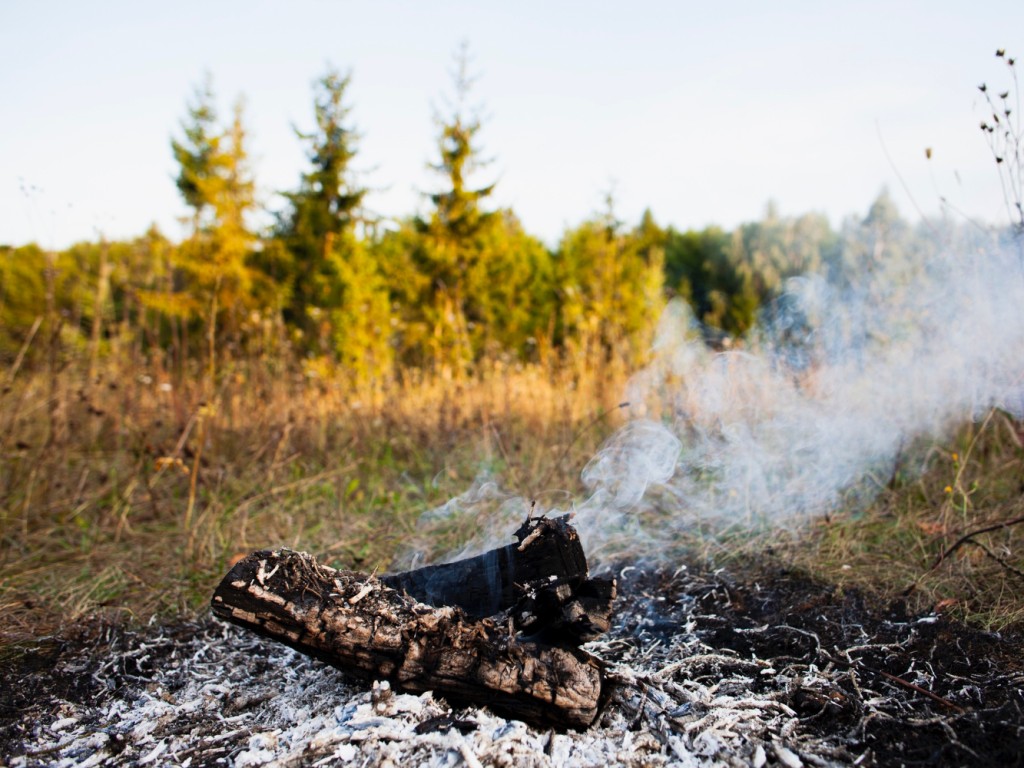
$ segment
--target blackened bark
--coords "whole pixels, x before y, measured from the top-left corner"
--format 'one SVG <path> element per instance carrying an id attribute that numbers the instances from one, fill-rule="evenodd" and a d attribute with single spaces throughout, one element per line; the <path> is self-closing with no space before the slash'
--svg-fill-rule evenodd
<path id="1" fill-rule="evenodd" d="M 587 578 L 587 562 L 577 533 L 568 523 L 568 515 L 557 518 L 529 518 L 515 533 L 516 542 L 471 558 L 380 577 L 382 582 L 430 605 L 460 607 L 471 617 L 493 616 L 512 607 L 520 599 L 524 585 L 544 580 L 581 581 Z"/>
<path id="2" fill-rule="evenodd" d="M 322 566 L 308 554 L 286 551 L 257 551 L 240 562 L 225 577 L 213 595 L 212 605 L 215 615 L 272 638 L 365 679 L 387 679 L 398 689 L 414 692 L 431 690 L 454 699 L 488 705 L 531 723 L 578 728 L 587 727 L 596 716 L 601 687 L 599 664 L 579 648 L 564 648 L 518 639 L 508 620 L 472 619 L 457 607 L 430 608 L 389 587 L 377 578 Z"/>
<path id="3" fill-rule="evenodd" d="M 382 582 L 409 595 L 419 601 L 434 606 L 457 606 L 471 617 L 495 616 L 503 612 L 510 617 L 516 629 L 533 638 L 553 645 L 578 645 L 608 631 L 615 592 L 615 581 L 588 578 L 587 562 L 579 537 L 567 516 L 528 518 L 515 533 L 515 542 L 475 557 L 380 577 Z"/>

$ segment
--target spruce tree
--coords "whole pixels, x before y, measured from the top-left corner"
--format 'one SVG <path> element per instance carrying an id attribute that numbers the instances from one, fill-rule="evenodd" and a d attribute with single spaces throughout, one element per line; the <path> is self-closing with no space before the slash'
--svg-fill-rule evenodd
<path id="1" fill-rule="evenodd" d="M 186 204 L 193 210 L 192 221 L 193 234 L 199 231 L 203 217 L 210 205 L 207 185 L 210 178 L 214 173 L 215 159 L 218 154 L 221 137 L 218 130 L 211 75 L 207 73 L 202 85 L 195 88 L 191 102 L 187 105 L 187 118 L 182 121 L 181 128 L 184 135 L 182 140 L 172 139 L 172 150 L 179 167 L 176 185 Z"/>
<path id="2" fill-rule="evenodd" d="M 468 73 L 468 49 L 463 45 L 456 57 L 456 67 L 453 73 L 454 102 L 450 116 L 437 118 L 439 129 L 437 144 L 439 160 L 428 167 L 444 178 L 444 188 L 430 195 L 434 208 L 428 221 L 419 221 L 419 228 L 424 237 L 423 248 L 417 253 L 420 267 L 430 280 L 426 308 L 432 339 L 432 355 L 437 366 L 447 372 L 464 370 L 473 360 L 479 347 L 474 339 L 484 318 L 488 277 L 483 260 L 483 238 L 494 217 L 493 212 L 484 211 L 480 204 L 493 192 L 494 184 L 474 188 L 469 185 L 468 177 L 485 164 L 476 141 L 482 125 L 479 116 L 468 107 L 468 98 L 472 83 Z"/>
<path id="3" fill-rule="evenodd" d="M 205 325 L 210 368 L 213 372 L 218 335 L 225 335 L 234 342 L 239 341 L 248 311 L 254 307 L 251 289 L 253 274 L 248 261 L 256 239 L 247 220 L 255 206 L 255 185 L 249 167 L 242 99 L 235 104 L 231 125 L 225 129 L 218 127 L 211 81 L 208 75 L 204 86 L 197 90 L 183 125 L 184 140 L 172 140 L 172 149 L 180 168 L 177 183 L 184 201 L 192 210 L 192 234 L 177 250 L 175 261 L 184 288 L 173 303 L 181 314 L 201 319 Z"/>
<path id="4" fill-rule="evenodd" d="M 277 235 L 291 256 L 290 297 L 285 308 L 285 318 L 305 334 L 309 348 L 325 353 L 331 334 L 326 312 L 341 305 L 341 296 L 335 257 L 347 261 L 355 245 L 355 227 L 366 190 L 353 181 L 351 163 L 356 154 L 358 135 L 348 121 L 350 110 L 345 100 L 350 78 L 331 68 L 314 86 L 315 131 L 306 133 L 296 129 L 296 134 L 306 146 L 311 169 L 303 175 L 298 191 L 284 194 L 291 205 L 279 221 Z"/>

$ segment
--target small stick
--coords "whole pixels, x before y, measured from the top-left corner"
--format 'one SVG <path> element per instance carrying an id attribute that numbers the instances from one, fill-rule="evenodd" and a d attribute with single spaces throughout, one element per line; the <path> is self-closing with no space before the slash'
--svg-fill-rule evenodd
<path id="1" fill-rule="evenodd" d="M 832 663 L 852 669 L 858 669 L 862 671 L 877 674 L 891 681 L 923 695 L 948 708 L 960 713 L 965 712 L 963 708 L 931 691 L 890 673 L 870 667 L 857 660 L 846 661 L 835 657 L 821 649 L 819 653 Z"/>
<path id="2" fill-rule="evenodd" d="M 951 709 L 959 713 L 966 711 L 961 707 L 929 690 L 919 686 L 904 679 L 881 670 L 875 670 L 861 665 L 861 668 L 869 671 L 873 671 L 885 678 L 923 695 L 946 707 Z"/>
<path id="3" fill-rule="evenodd" d="M 963 535 L 950 547 L 939 555 L 936 561 L 926 572 L 926 574 L 934 570 L 946 559 L 950 556 L 961 546 L 975 536 L 1019 524 L 1024 522 L 1024 515 L 1011 520 L 1002 522 L 974 530 Z"/>

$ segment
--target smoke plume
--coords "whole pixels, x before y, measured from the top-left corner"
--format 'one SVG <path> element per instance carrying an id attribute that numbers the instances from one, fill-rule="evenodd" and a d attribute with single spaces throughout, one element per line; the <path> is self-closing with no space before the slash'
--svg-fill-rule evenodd
<path id="1" fill-rule="evenodd" d="M 581 474 L 590 495 L 574 504 L 575 522 L 591 559 L 611 559 L 625 554 L 655 558 L 686 535 L 795 527 L 817 515 L 868 502 L 897 471 L 920 469 L 922 446 L 948 436 L 955 427 L 994 408 L 1024 414 L 1024 271 L 1020 243 L 961 242 L 895 258 L 878 249 L 853 267 L 837 268 L 789 280 L 784 295 L 766 312 L 763 324 L 736 350 L 717 352 L 708 348 L 685 302 L 671 302 L 659 323 L 651 363 L 631 380 L 626 397 L 632 405 L 632 419 L 600 449 Z M 502 532 L 529 508 L 525 500 L 507 497 L 491 480 L 432 514 L 437 517 L 466 511 L 484 497 L 499 510 L 488 529 Z M 479 539 L 476 550 L 492 543 Z"/>

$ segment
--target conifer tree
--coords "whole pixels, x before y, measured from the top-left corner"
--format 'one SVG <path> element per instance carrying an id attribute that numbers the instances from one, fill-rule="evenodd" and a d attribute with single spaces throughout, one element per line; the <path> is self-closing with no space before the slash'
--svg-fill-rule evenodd
<path id="1" fill-rule="evenodd" d="M 348 121 L 350 110 L 345 100 L 350 78 L 331 68 L 314 86 L 315 131 L 307 133 L 296 130 L 296 134 L 307 147 L 307 155 L 312 168 L 302 176 L 299 190 L 285 195 L 291 205 L 279 221 L 278 236 L 291 256 L 290 294 L 285 313 L 286 319 L 307 334 L 307 343 L 323 353 L 332 333 L 325 313 L 340 305 L 341 298 L 335 259 L 348 260 L 355 246 L 355 226 L 366 190 L 354 183 L 351 163 L 356 154 L 358 135 Z"/>
<path id="2" fill-rule="evenodd" d="M 244 123 L 244 103 L 240 98 L 235 106 L 231 125 L 223 130 L 217 125 L 211 84 L 208 76 L 204 87 L 196 92 L 195 101 L 189 107 L 187 120 L 183 123 L 184 141 L 172 140 L 172 149 L 180 167 L 177 184 L 184 200 L 192 210 L 192 236 L 178 247 L 175 262 L 184 282 L 184 291 L 179 291 L 173 303 L 179 314 L 201 318 L 205 324 L 210 368 L 212 373 L 218 334 L 224 334 L 234 342 L 239 340 L 248 311 L 253 308 L 252 271 L 247 261 L 256 239 L 247 220 L 255 206 L 255 186 L 249 166 Z"/>
<path id="3" fill-rule="evenodd" d="M 481 204 L 493 191 L 495 184 L 472 188 L 468 178 L 485 163 L 476 142 L 481 126 L 480 116 L 471 112 L 467 102 L 472 83 L 468 73 L 469 60 L 467 46 L 463 45 L 456 56 L 456 67 L 453 73 L 454 99 L 451 115 L 437 118 L 439 129 L 437 144 L 439 159 L 429 167 L 445 179 L 444 189 L 429 195 L 434 207 L 429 220 L 419 222 L 419 228 L 424 237 L 423 246 L 418 253 L 419 266 L 429 278 L 429 293 L 426 307 L 432 338 L 432 354 L 435 364 L 445 371 L 462 371 L 473 360 L 478 349 L 473 337 L 481 321 L 487 286 L 479 283 L 487 278 L 483 260 L 482 240 L 495 215 L 482 209 Z"/>
<path id="4" fill-rule="evenodd" d="M 184 135 L 182 140 L 172 139 L 172 150 L 179 167 L 179 174 L 175 182 L 186 204 L 193 210 L 192 221 L 193 235 L 199 231 L 204 214 L 210 206 L 207 184 L 214 171 L 215 159 L 218 154 L 221 137 L 218 130 L 211 75 L 207 73 L 202 85 L 195 88 L 191 102 L 187 105 L 187 118 L 180 124 Z"/>

